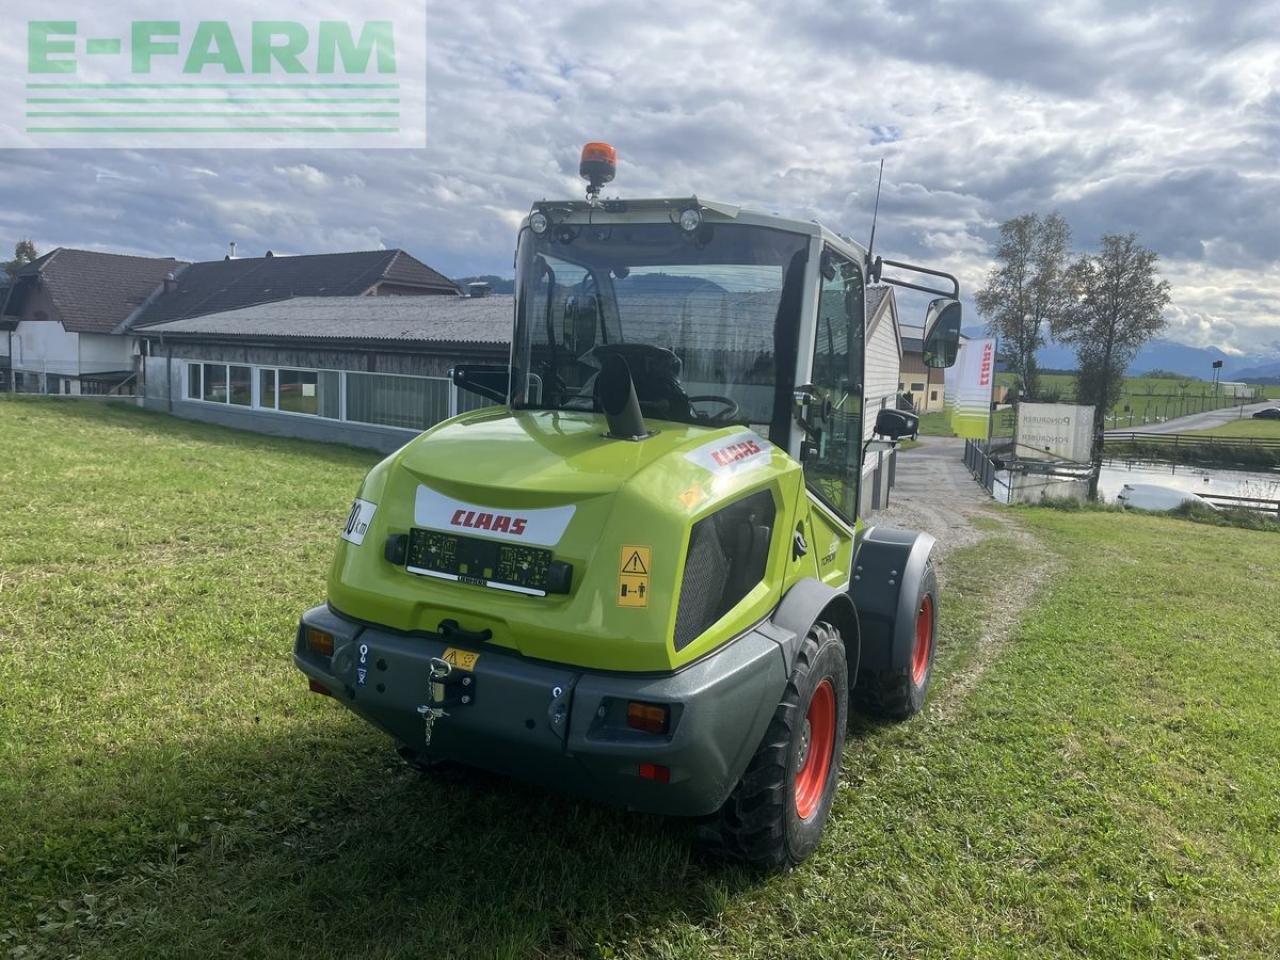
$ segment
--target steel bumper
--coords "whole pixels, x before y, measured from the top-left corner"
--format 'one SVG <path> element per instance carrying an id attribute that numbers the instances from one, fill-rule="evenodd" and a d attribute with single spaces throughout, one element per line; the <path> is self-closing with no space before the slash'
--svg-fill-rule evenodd
<path id="1" fill-rule="evenodd" d="M 498 646 L 451 644 L 433 637 L 398 633 L 354 622 L 321 605 L 303 615 L 295 647 L 296 666 L 346 706 L 413 750 L 646 812 L 693 816 L 712 813 L 723 804 L 759 744 L 784 690 L 786 677 L 782 649 L 766 627 L 743 634 L 713 654 L 674 673 L 658 675 L 589 671 L 527 659 Z M 454 705 L 433 725 L 429 750 L 424 750 L 424 722 L 418 707 L 429 704 L 429 662 L 452 648 L 480 655 L 469 672 L 470 703 Z M 667 734 L 644 733 L 626 726 L 627 702 L 635 700 L 669 706 L 671 719 Z M 320 656 L 307 647 L 304 630 L 311 625 L 334 636 L 333 656 Z M 644 777 L 641 765 L 665 766 L 667 782 Z"/>

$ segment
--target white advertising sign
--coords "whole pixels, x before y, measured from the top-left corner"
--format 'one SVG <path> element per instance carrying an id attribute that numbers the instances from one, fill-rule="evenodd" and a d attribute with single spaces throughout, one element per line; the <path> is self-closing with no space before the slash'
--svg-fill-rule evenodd
<path id="1" fill-rule="evenodd" d="M 1016 433 L 1016 451 L 1019 456 L 1031 459 L 1063 459 L 1083 463 L 1089 461 L 1092 447 L 1092 425 L 1094 409 L 1092 405 L 1033 403 L 1019 403 Z"/>

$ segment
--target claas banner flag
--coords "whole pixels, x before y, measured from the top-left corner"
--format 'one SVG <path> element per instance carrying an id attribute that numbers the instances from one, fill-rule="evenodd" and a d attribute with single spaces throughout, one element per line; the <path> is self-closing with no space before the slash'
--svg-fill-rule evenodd
<path id="1" fill-rule="evenodd" d="M 996 344 L 993 339 L 963 339 L 955 365 L 947 370 L 945 385 L 946 406 L 950 425 L 956 436 L 985 440 L 989 438 L 990 410 L 994 384 Z"/>

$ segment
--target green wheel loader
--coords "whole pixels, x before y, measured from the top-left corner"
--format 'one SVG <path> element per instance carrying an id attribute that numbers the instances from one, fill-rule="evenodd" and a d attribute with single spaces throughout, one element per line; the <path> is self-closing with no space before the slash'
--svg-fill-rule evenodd
<path id="1" fill-rule="evenodd" d="M 916 431 L 913 415 L 864 406 L 867 286 L 879 280 L 933 293 L 924 353 L 933 367 L 953 363 L 960 336 L 959 284 L 946 273 L 883 260 L 820 225 L 692 198 L 640 200 L 599 198 L 615 166 L 611 147 L 592 143 L 583 153 L 587 200 L 536 203 L 518 231 L 512 347 L 509 365 L 455 367 L 454 382 L 493 403 L 438 424 L 374 467 L 363 482 L 340 537 L 325 602 L 302 615 L 294 658 L 312 686 L 390 734 L 411 763 L 460 762 L 644 811 L 701 818 L 707 839 L 722 854 L 774 868 L 802 862 L 818 845 L 835 794 L 850 708 L 900 720 L 922 709 L 932 669 L 938 600 L 929 535 L 863 525 L 859 487 L 866 453 Z M 901 279 L 904 270 L 946 279 L 945 290 Z"/>

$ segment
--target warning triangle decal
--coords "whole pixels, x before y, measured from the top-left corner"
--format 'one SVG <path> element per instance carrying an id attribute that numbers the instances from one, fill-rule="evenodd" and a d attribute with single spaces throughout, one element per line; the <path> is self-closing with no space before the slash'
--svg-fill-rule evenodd
<path id="1" fill-rule="evenodd" d="M 638 551 L 633 551 L 623 566 L 622 573 L 647 575 L 648 571 Z"/>

